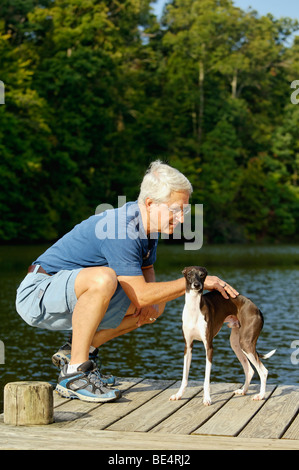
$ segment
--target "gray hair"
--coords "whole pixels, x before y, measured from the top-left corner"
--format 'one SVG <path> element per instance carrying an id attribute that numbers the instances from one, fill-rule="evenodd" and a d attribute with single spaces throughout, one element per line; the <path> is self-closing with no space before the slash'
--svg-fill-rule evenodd
<path id="1" fill-rule="evenodd" d="M 159 160 L 152 162 L 145 174 L 140 189 L 140 193 L 138 198 L 138 202 L 144 204 L 147 197 L 151 198 L 156 203 L 167 202 L 171 196 L 172 192 L 184 191 L 189 193 L 190 196 L 193 190 L 191 183 L 189 181 L 181 172 L 167 164 L 163 163 Z"/>

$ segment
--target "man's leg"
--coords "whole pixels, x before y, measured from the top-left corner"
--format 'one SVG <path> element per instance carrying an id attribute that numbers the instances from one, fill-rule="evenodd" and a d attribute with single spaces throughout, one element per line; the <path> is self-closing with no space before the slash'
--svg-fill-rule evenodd
<path id="1" fill-rule="evenodd" d="M 70 364 L 81 364 L 89 359 L 89 349 L 98 326 L 104 317 L 110 301 L 117 287 L 117 278 L 115 272 L 111 268 L 105 267 L 92 267 L 81 270 L 77 276 L 75 282 L 75 292 L 78 299 L 73 313 L 72 322 L 72 342 L 71 359 Z"/>
<path id="2" fill-rule="evenodd" d="M 104 316 L 110 301 L 117 287 L 117 280 L 115 272 L 111 269 L 106 267 L 97 267 L 93 268 L 86 268 L 80 271 L 76 278 L 74 288 L 77 299 L 72 318 L 72 326 L 73 332 L 72 336 L 71 357 L 70 362 L 67 367 L 62 368 L 59 375 L 56 390 L 61 396 L 68 398 L 76 397 L 84 401 L 97 403 L 113 401 L 121 397 L 121 392 L 116 389 L 107 388 L 102 380 L 100 375 L 93 362 L 89 361 L 89 352 L 91 343 L 97 328 Z"/>
<path id="3" fill-rule="evenodd" d="M 106 329 L 100 330 L 96 332 L 92 341 L 91 345 L 97 348 L 112 339 L 125 334 L 134 330 L 137 329 L 138 317 L 134 316 L 135 310 L 136 312 L 136 307 L 131 303 L 127 311 L 125 316 L 120 324 L 117 328 L 112 329 Z M 158 318 L 164 311 L 165 307 L 165 303 L 158 305 L 159 312 L 156 318 Z"/>

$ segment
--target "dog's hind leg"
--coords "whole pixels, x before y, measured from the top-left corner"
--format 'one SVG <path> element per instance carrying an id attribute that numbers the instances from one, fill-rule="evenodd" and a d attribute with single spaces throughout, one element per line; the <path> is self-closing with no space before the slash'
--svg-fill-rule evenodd
<path id="1" fill-rule="evenodd" d="M 245 395 L 247 392 L 252 378 L 254 374 L 254 371 L 251 366 L 246 356 L 242 350 L 240 346 L 239 337 L 239 327 L 233 327 L 231 331 L 230 340 L 231 347 L 233 351 L 234 351 L 242 366 L 245 374 L 245 382 L 242 388 L 236 390 L 234 393 L 238 395 Z"/>
<path id="2" fill-rule="evenodd" d="M 264 399 L 266 390 L 266 384 L 268 373 L 268 371 L 262 363 L 259 358 L 258 354 L 256 350 L 256 339 L 247 337 L 246 339 L 240 337 L 240 346 L 247 358 L 256 369 L 260 378 L 260 392 L 253 397 L 253 400 L 260 400 Z"/>
<path id="3" fill-rule="evenodd" d="M 258 373 L 260 378 L 260 392 L 253 397 L 254 400 L 261 400 L 265 397 L 267 376 L 268 376 L 268 371 L 262 363 L 256 350 L 256 344 L 264 322 L 262 313 L 253 303 L 243 312 L 239 312 L 243 315 L 243 320 L 241 316 L 241 327 L 239 331 L 240 335 L 240 346 L 243 352 L 251 363 L 254 366 Z"/>
<path id="4" fill-rule="evenodd" d="M 182 397 L 188 384 L 188 379 L 190 367 L 192 356 L 193 341 L 190 343 L 185 340 L 184 362 L 183 375 L 183 376 L 180 388 L 177 393 L 172 395 L 169 399 L 170 400 L 180 400 Z"/>
<path id="5" fill-rule="evenodd" d="M 244 353 L 245 353 L 247 357 L 256 369 L 259 375 L 261 383 L 260 388 L 260 393 L 253 396 L 253 400 L 263 400 L 265 396 L 266 388 L 266 383 L 268 374 L 268 370 L 265 367 L 260 360 L 256 351 L 247 352 L 246 353 L 244 349 Z"/>

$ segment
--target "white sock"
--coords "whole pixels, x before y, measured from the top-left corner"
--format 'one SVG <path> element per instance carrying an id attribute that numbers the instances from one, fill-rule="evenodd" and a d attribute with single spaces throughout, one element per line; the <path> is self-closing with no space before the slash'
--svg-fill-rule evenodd
<path id="1" fill-rule="evenodd" d="M 79 364 L 68 364 L 67 374 L 70 374 L 76 372 L 78 368 L 81 364 L 81 363 Z M 89 353 L 93 353 L 96 349 L 95 347 L 91 346 L 90 345 L 89 352 Z"/>
<path id="2" fill-rule="evenodd" d="M 76 372 L 78 368 L 81 364 L 81 363 L 79 364 L 68 364 L 67 374 L 70 374 Z"/>

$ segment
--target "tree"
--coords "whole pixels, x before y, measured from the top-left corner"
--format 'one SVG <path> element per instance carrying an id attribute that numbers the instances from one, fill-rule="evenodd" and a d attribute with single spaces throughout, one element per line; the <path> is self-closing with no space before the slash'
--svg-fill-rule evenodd
<path id="1" fill-rule="evenodd" d="M 41 172 L 41 162 L 45 153 L 50 151 L 49 139 L 50 130 L 47 124 L 47 107 L 45 102 L 32 87 L 32 72 L 30 68 L 31 62 L 23 45 L 13 47 L 11 34 L 5 32 L 3 23 L 0 35 L 0 49 L 1 63 L 0 76 L 5 85 L 5 105 L 0 107 L 0 151 L 1 159 L 0 164 L 1 184 L 2 190 L 0 194 L 0 236 L 2 240 L 51 237 L 55 234 L 51 229 L 51 222 L 44 209 L 45 199 L 36 197 L 40 192 L 43 176 Z"/>
<path id="2" fill-rule="evenodd" d="M 298 38 L 291 47 L 288 42 L 299 24 L 287 18 L 276 19 L 269 15 L 260 17 L 254 11 L 244 12 L 229 0 L 174 0 L 168 3 L 161 25 L 151 12 L 149 0 L 3 0 L 0 7 L 0 79 L 5 83 L 6 101 L 0 108 L 0 172 L 2 185 L 0 235 L 3 240 L 54 240 L 92 213 L 101 202 L 108 202 L 115 206 L 121 194 L 132 200 L 137 196 L 142 175 L 150 162 L 158 157 L 186 173 L 194 187 L 192 203 L 204 203 L 205 236 L 210 241 L 294 240 L 298 230 L 298 107 L 290 103 L 291 82 L 298 79 Z"/>

